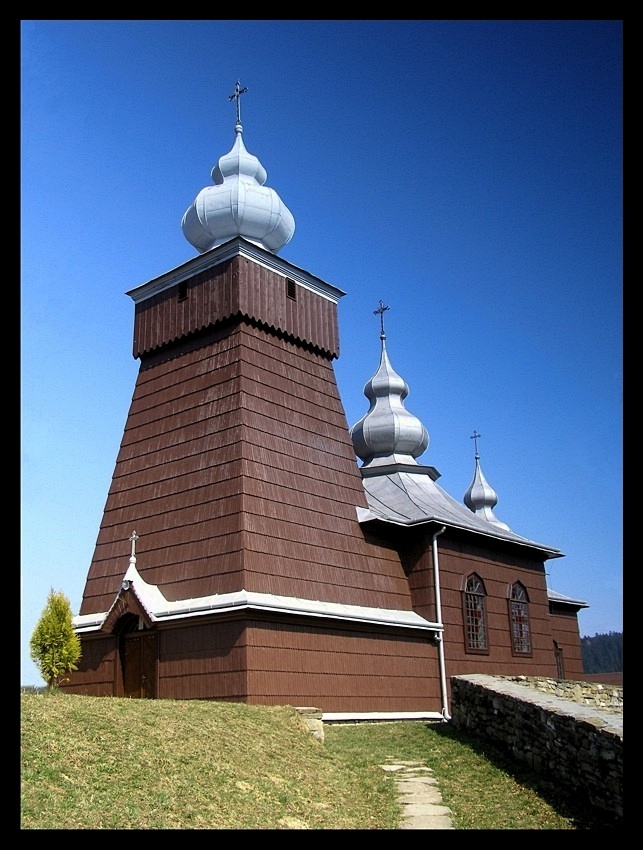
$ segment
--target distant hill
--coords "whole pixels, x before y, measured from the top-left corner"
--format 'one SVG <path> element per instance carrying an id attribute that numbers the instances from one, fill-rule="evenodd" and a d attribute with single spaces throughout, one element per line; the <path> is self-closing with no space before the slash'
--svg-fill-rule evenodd
<path id="1" fill-rule="evenodd" d="M 623 633 L 610 632 L 605 634 L 597 634 L 592 637 L 581 637 L 581 644 L 583 668 L 584 673 L 589 674 L 623 672 Z"/>

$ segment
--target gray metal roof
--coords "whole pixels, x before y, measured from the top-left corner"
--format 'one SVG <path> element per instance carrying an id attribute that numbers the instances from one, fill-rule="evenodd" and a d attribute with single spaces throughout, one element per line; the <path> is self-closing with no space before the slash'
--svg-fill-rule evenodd
<path id="1" fill-rule="evenodd" d="M 568 604 L 577 607 L 584 607 L 582 608 L 590 607 L 587 602 L 572 598 L 550 589 L 547 590 L 548 600 L 563 604 Z"/>
<path id="2" fill-rule="evenodd" d="M 482 535 L 487 538 L 505 541 L 541 551 L 546 558 L 562 557 L 562 553 L 555 548 L 538 543 L 479 517 L 444 491 L 432 478 L 430 472 L 431 468 L 418 466 L 418 472 L 394 471 L 379 475 L 364 475 L 363 482 L 369 506 L 368 511 L 358 508 L 358 517 L 361 523 L 377 520 L 398 525 L 409 526 L 432 522 Z"/>
<path id="3" fill-rule="evenodd" d="M 355 453 L 364 462 L 361 471 L 369 509 L 357 508 L 359 522 L 379 521 L 404 526 L 411 526 L 431 522 L 538 550 L 544 558 L 562 557 L 561 551 L 515 534 L 507 525 L 495 517 L 492 508 L 497 504 L 497 496 L 482 474 L 476 442 L 476 466 L 473 480 L 465 496 L 465 504 L 459 503 L 435 483 L 439 475 L 433 467 L 419 465 L 416 459 L 429 446 L 429 433 L 420 420 L 405 409 L 404 400 L 409 392 L 408 384 L 393 370 L 386 348 L 383 315 L 389 308 L 380 301 L 380 307 L 373 312 L 380 315 L 381 358 L 377 372 L 363 389 L 369 401 L 369 410 L 350 430 Z"/>

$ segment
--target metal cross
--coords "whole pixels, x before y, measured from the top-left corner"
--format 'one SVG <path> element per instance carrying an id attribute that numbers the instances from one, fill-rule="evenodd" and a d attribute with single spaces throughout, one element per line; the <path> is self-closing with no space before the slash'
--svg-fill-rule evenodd
<path id="1" fill-rule="evenodd" d="M 475 457 L 479 459 L 477 441 L 481 436 L 481 435 L 477 433 L 475 429 L 474 428 L 474 433 L 469 438 L 474 439 L 475 451 Z"/>
<path id="2" fill-rule="evenodd" d="M 380 314 L 381 330 L 380 338 L 385 340 L 384 324 L 383 313 L 391 308 L 384 305 L 383 301 L 380 299 L 378 309 L 374 310 L 374 314 Z"/>
<path id="3" fill-rule="evenodd" d="M 239 79 L 236 81 L 234 93 L 229 96 L 229 100 L 236 100 L 236 123 L 240 125 L 240 96 L 248 91 L 247 87 L 241 88 Z"/>
<path id="4" fill-rule="evenodd" d="M 134 530 L 129 540 L 130 540 L 132 544 L 131 553 L 131 557 L 135 559 L 135 544 L 139 537 L 135 531 Z"/>

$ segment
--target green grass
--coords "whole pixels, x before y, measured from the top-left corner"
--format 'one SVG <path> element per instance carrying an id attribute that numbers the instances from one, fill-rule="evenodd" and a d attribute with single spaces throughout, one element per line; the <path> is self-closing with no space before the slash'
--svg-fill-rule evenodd
<path id="1" fill-rule="evenodd" d="M 325 742 L 317 741 L 292 707 L 257 706 L 205 701 L 136 700 L 22 692 L 21 697 L 21 829 L 395 829 L 402 815 L 392 776 L 379 767 L 391 758 L 421 761 L 432 769 L 456 829 L 585 829 L 595 827 L 587 813 L 561 803 L 530 774 L 519 770 L 495 751 L 457 733 L 450 724 L 411 722 L 367 724 L 325 724 Z"/>

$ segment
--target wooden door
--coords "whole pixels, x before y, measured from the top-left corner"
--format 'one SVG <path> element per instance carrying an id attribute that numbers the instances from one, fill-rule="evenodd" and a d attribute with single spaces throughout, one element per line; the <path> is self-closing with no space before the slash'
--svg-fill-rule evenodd
<path id="1" fill-rule="evenodd" d="M 156 670 L 157 636 L 156 631 L 142 631 L 130 633 L 124 636 L 123 671 L 124 696 L 134 698 L 146 698 L 153 699 L 156 695 Z"/>

